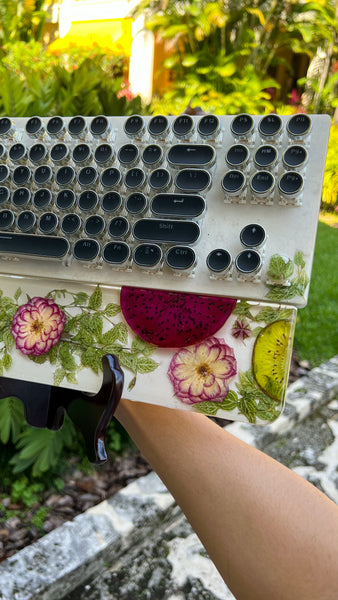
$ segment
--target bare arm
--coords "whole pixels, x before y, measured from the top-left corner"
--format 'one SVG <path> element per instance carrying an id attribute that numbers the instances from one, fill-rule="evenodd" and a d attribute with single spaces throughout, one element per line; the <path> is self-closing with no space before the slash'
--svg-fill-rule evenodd
<path id="1" fill-rule="evenodd" d="M 116 412 L 116 416 L 177 501 L 230 589 L 238 600 L 338 600 L 338 507 L 323 494 L 296 474 L 263 453 L 247 445 L 219 427 L 204 415 L 122 400 Z"/>

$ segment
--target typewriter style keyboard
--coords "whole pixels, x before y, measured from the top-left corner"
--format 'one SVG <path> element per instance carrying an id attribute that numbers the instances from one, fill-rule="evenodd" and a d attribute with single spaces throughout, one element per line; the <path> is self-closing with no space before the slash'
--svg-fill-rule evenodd
<path id="1" fill-rule="evenodd" d="M 0 239 L 1 273 L 42 277 L 115 286 L 128 285 L 185 291 L 259 300 L 265 300 L 271 287 L 288 288 L 295 273 L 277 275 L 271 261 L 293 264 L 295 255 L 300 256 L 310 277 L 330 124 L 328 115 L 254 116 L 244 114 L 233 116 L 191 116 L 186 114 L 175 117 L 155 116 L 105 117 L 64 117 L 0 118 Z M 282 299 L 296 306 L 305 305 L 307 291 L 302 295 Z"/>

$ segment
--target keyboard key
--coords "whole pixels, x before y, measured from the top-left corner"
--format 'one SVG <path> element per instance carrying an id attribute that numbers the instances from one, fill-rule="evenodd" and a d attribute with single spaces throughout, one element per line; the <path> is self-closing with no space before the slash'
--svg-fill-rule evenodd
<path id="1" fill-rule="evenodd" d="M 80 210 L 86 212 L 90 211 L 94 211 L 98 205 L 99 201 L 98 195 L 95 191 L 91 190 L 89 190 L 81 193 L 78 200 L 78 205 Z"/>
<path id="2" fill-rule="evenodd" d="M 91 160 L 92 156 L 92 152 L 88 144 L 87 144 L 81 143 L 83 144 L 79 144 L 73 149 L 72 158 L 76 165 L 84 164 L 88 164 Z"/>
<path id="3" fill-rule="evenodd" d="M 163 159 L 163 151 L 160 146 L 155 144 L 147 145 L 142 154 L 142 160 L 145 166 L 145 167 L 154 168 L 158 166 L 162 163 Z"/>
<path id="4" fill-rule="evenodd" d="M 26 123 L 26 128 L 25 128 L 27 133 L 30 137 L 37 138 L 42 136 L 45 130 L 45 128 L 42 121 L 39 117 L 35 116 L 30 118 L 29 118 Z"/>
<path id="5" fill-rule="evenodd" d="M 227 163 L 230 167 L 244 167 L 248 163 L 249 155 L 249 151 L 247 147 L 241 144 L 236 144 L 231 146 L 228 151 L 226 155 L 225 159 Z"/>
<path id="6" fill-rule="evenodd" d="M 192 194 L 156 194 L 151 202 L 151 210 L 154 215 L 162 217 L 177 217 L 196 218 L 204 213 L 206 205 L 205 201 L 201 196 Z"/>
<path id="7" fill-rule="evenodd" d="M 232 259 L 230 254 L 227 250 L 223 249 L 216 249 L 211 251 L 208 256 L 206 261 L 208 269 L 213 273 L 223 273 L 228 272 L 232 264 Z"/>
<path id="8" fill-rule="evenodd" d="M 74 116 L 69 122 L 68 126 L 68 130 L 71 136 L 75 138 L 85 137 L 86 134 L 88 129 L 87 126 L 85 119 L 81 116 Z"/>
<path id="9" fill-rule="evenodd" d="M 39 210 L 43 210 L 49 206 L 51 204 L 52 200 L 52 194 L 50 190 L 46 188 L 41 188 L 34 193 L 33 198 L 33 204 L 35 208 Z"/>
<path id="10" fill-rule="evenodd" d="M 266 234 L 264 229 L 261 225 L 257 224 L 249 224 L 242 229 L 240 233 L 240 240 L 243 246 L 250 248 L 260 248 L 265 243 L 266 239 Z"/>
<path id="11" fill-rule="evenodd" d="M 211 176 L 207 171 L 198 169 L 183 169 L 176 175 L 175 182 L 176 187 L 184 192 L 190 192 L 188 191 L 197 192 L 201 192 L 206 190 L 210 187 L 211 183 Z"/>
<path id="12" fill-rule="evenodd" d="M 96 259 L 99 254 L 100 250 L 100 245 L 96 240 L 86 239 L 82 239 L 75 242 L 73 250 L 73 254 L 76 259 L 80 261 L 92 261 Z"/>
<path id="13" fill-rule="evenodd" d="M 305 137 L 310 133 L 311 129 L 311 118 L 306 114 L 302 113 L 298 113 L 290 118 L 287 124 L 287 130 L 291 138 L 296 139 L 301 139 Z"/>
<path id="14" fill-rule="evenodd" d="M 104 170 L 101 176 L 101 183 L 104 188 L 109 188 L 118 186 L 120 183 L 122 178 L 121 173 L 118 169 L 114 168 L 109 168 L 105 170 Z"/>
<path id="15" fill-rule="evenodd" d="M 45 145 L 41 143 L 36 143 L 38 144 L 35 144 L 30 148 L 28 156 L 29 156 L 29 159 L 32 163 L 37 164 L 42 162 L 46 160 L 48 153 L 47 149 Z"/>
<path id="16" fill-rule="evenodd" d="M 13 212 L 10 210 L 3 210 L 1 211 L 0 212 L 0 230 L 2 231 L 6 231 L 11 229 L 14 224 L 15 220 L 15 216 Z M 0 245 L 0 252 L 1 250 L 1 243 Z"/>
<path id="17" fill-rule="evenodd" d="M 134 236 L 137 240 L 142 241 L 160 243 L 172 243 L 193 244 L 198 240 L 200 233 L 200 229 L 197 223 L 190 221 L 167 220 L 151 219 L 143 219 L 135 223 L 133 233 Z"/>
<path id="18" fill-rule="evenodd" d="M 29 189 L 27 188 L 18 188 L 18 189 L 14 191 L 12 198 L 12 202 L 14 206 L 19 207 L 26 206 L 24 205 L 28 204 L 31 198 L 31 193 Z"/>
<path id="19" fill-rule="evenodd" d="M 121 195 L 117 192 L 112 191 L 114 192 L 108 192 L 103 196 L 101 204 L 102 208 L 105 212 L 114 212 L 120 209 L 122 205 L 122 200 Z"/>
<path id="20" fill-rule="evenodd" d="M 45 185 L 51 181 L 53 176 L 53 172 L 50 166 L 46 165 L 40 165 L 35 171 L 33 175 L 33 179 L 36 184 L 39 185 Z"/>
<path id="21" fill-rule="evenodd" d="M 49 234 L 53 233 L 57 230 L 58 226 L 58 218 L 55 214 L 51 212 L 47 212 L 42 215 L 39 220 L 39 228 L 42 233 Z"/>
<path id="22" fill-rule="evenodd" d="M 98 178 L 98 174 L 97 170 L 93 167 L 88 166 L 81 169 L 78 174 L 78 183 L 83 187 L 90 187 L 94 186 Z"/>
<path id="23" fill-rule="evenodd" d="M 69 250 L 69 242 L 63 238 L 43 236 L 42 235 L 16 234 L 9 233 L 5 235 L 0 235 L 0 253 L 4 253 L 8 254 L 61 259 L 65 257 Z"/>
<path id="24" fill-rule="evenodd" d="M 10 180 L 10 171 L 8 166 L 6 165 L 0 165 L 0 183 L 4 183 Z"/>
<path id="25" fill-rule="evenodd" d="M 0 205 L 2 205 L 6 203 L 9 200 L 10 196 L 10 192 L 8 188 L 4 186 L 1 186 L 0 189 Z"/>
<path id="26" fill-rule="evenodd" d="M 110 242 L 103 248 L 103 257 L 104 261 L 112 265 L 121 266 L 126 263 L 130 259 L 131 251 L 128 245 L 124 242 Z"/>
<path id="27" fill-rule="evenodd" d="M 204 115 L 200 120 L 198 124 L 198 132 L 200 136 L 206 139 L 210 139 L 215 138 L 218 134 L 220 130 L 220 125 L 218 117 L 214 115 Z"/>
<path id="28" fill-rule="evenodd" d="M 250 180 L 250 187 L 252 192 L 257 196 L 263 196 L 271 193 L 274 188 L 275 184 L 275 179 L 273 175 L 268 171 L 259 171 L 252 176 Z"/>
<path id="29" fill-rule="evenodd" d="M 85 227 L 84 228 L 86 235 L 95 237 L 100 236 L 104 233 L 105 229 L 105 222 L 102 216 L 98 215 L 94 215 L 89 217 L 88 217 L 85 223 Z"/>
<path id="30" fill-rule="evenodd" d="M 111 237 L 115 239 L 121 239 L 126 238 L 130 230 L 130 226 L 128 220 L 124 217 L 115 217 L 110 221 L 109 225 L 108 232 Z"/>
<path id="31" fill-rule="evenodd" d="M 169 131 L 169 123 L 167 117 L 160 115 L 156 115 L 150 119 L 148 126 L 148 130 L 152 138 L 165 138 Z"/>
<path id="32" fill-rule="evenodd" d="M 176 246 L 169 249 L 165 257 L 166 264 L 171 268 L 175 270 L 191 270 L 195 266 L 196 262 L 196 256 L 194 250 L 191 248 L 183 246 Z"/>
<path id="33" fill-rule="evenodd" d="M 99 166 L 105 166 L 112 163 L 114 159 L 114 153 L 113 149 L 109 144 L 105 143 L 104 144 L 100 144 L 96 149 L 95 151 L 94 158 L 96 162 Z"/>
<path id="34" fill-rule="evenodd" d="M 33 231 L 35 227 L 36 222 L 36 218 L 35 214 L 31 211 L 24 211 L 18 215 L 17 222 L 17 226 L 20 231 L 28 233 Z"/>
<path id="35" fill-rule="evenodd" d="M 62 137 L 66 131 L 66 126 L 65 128 L 64 122 L 62 118 L 58 116 L 53 116 L 55 117 L 52 117 L 48 120 L 46 130 L 47 128 L 47 133 L 52 137 Z"/>
<path id="36" fill-rule="evenodd" d="M 236 116 L 233 120 L 230 126 L 231 131 L 234 136 L 239 139 L 246 139 L 252 135 L 254 130 L 254 121 L 251 115 L 244 113 Z"/>
<path id="37" fill-rule="evenodd" d="M 304 146 L 295 145 L 288 148 L 285 152 L 283 156 L 283 163 L 286 169 L 290 169 L 302 167 L 306 164 L 308 156 L 307 151 Z"/>
<path id="38" fill-rule="evenodd" d="M 69 166 L 64 166 L 59 168 L 57 172 L 55 177 L 56 183 L 60 186 L 65 187 L 70 185 L 75 182 L 75 178 L 76 176 L 75 172 L 73 168 Z"/>
<path id="39" fill-rule="evenodd" d="M 170 148 L 167 155 L 168 163 L 173 167 L 179 168 L 184 167 L 199 167 L 210 168 L 215 162 L 216 154 L 214 149 L 212 146 L 205 144 L 176 144 Z"/>
<path id="40" fill-rule="evenodd" d="M 122 166 L 131 167 L 136 165 L 139 159 L 139 151 L 137 147 L 133 144 L 126 144 L 119 149 L 118 155 L 118 159 Z"/>
<path id="41" fill-rule="evenodd" d="M 66 164 L 69 158 L 69 148 L 63 143 L 57 143 L 51 148 L 50 155 L 52 161 L 56 164 Z"/>
<path id="42" fill-rule="evenodd" d="M 278 115 L 274 114 L 270 114 L 263 117 L 260 121 L 258 126 L 258 130 L 261 136 L 266 139 L 273 139 L 279 136 L 282 132 L 282 119 Z"/>
<path id="43" fill-rule="evenodd" d="M 124 126 L 124 130 L 127 136 L 133 138 L 142 136 L 145 130 L 144 121 L 142 117 L 138 115 L 132 115 L 126 119 Z"/>
<path id="44" fill-rule="evenodd" d="M 172 128 L 173 133 L 176 137 L 182 139 L 186 139 L 191 136 L 194 130 L 194 121 L 191 116 L 187 115 L 188 114 L 184 114 L 179 116 L 173 121 Z"/>
<path id="45" fill-rule="evenodd" d="M 7 149 L 4 144 L 1 144 L 0 142 L 0 159 L 1 161 L 5 161 L 8 153 Z"/>
<path id="46" fill-rule="evenodd" d="M 19 186 L 23 185 L 29 181 L 31 177 L 31 172 L 30 168 L 24 165 L 22 165 L 15 168 L 13 174 L 12 178 L 14 183 Z"/>
<path id="47" fill-rule="evenodd" d="M 9 137 L 14 134 L 15 130 L 15 128 L 11 120 L 7 117 L 4 117 L 0 118 L 0 136 L 5 138 Z"/>
<path id="48" fill-rule="evenodd" d="M 61 225 L 61 229 L 64 234 L 69 235 L 73 235 L 79 232 L 80 231 L 82 222 L 79 216 L 75 213 L 70 213 L 72 214 L 67 214 L 62 220 Z"/>
<path id="49" fill-rule="evenodd" d="M 260 269 L 261 265 L 261 258 L 258 252 L 251 250 L 245 250 L 240 253 L 236 258 L 235 263 L 236 267 L 240 274 L 244 275 L 248 275 L 257 274 Z"/>
<path id="50" fill-rule="evenodd" d="M 286 172 L 281 178 L 279 182 L 279 189 L 281 194 L 286 197 L 289 197 L 297 195 L 302 191 L 303 185 L 303 178 L 299 173 L 295 172 Z"/>
<path id="51" fill-rule="evenodd" d="M 134 168 L 127 171 L 124 182 L 127 188 L 132 189 L 138 188 L 142 189 L 144 187 L 146 180 L 145 172 L 138 168 Z"/>
<path id="52" fill-rule="evenodd" d="M 241 171 L 231 170 L 226 173 L 222 180 L 222 187 L 225 192 L 230 195 L 236 196 L 242 193 L 245 187 L 246 179 L 244 175 Z"/>
<path id="53" fill-rule="evenodd" d="M 99 138 L 104 137 L 108 135 L 110 130 L 110 125 L 108 120 L 107 117 L 106 117 L 102 115 L 98 115 L 92 119 L 90 126 L 90 131 L 93 136 L 97 138 Z"/>
<path id="54" fill-rule="evenodd" d="M 161 262 L 163 255 L 161 248 L 155 244 L 140 244 L 135 248 L 133 258 L 135 264 L 140 267 L 144 268 L 153 269 L 161 264 Z"/>
<path id="55" fill-rule="evenodd" d="M 145 195 L 141 193 L 133 193 L 127 198 L 125 207 L 128 213 L 133 215 L 142 216 L 146 212 L 147 208 L 147 199 Z"/>
<path id="56" fill-rule="evenodd" d="M 165 191 L 169 189 L 171 185 L 172 181 L 171 175 L 168 170 L 163 168 L 155 169 L 151 174 L 149 178 L 149 184 L 152 189 L 156 191 Z"/>
<path id="57" fill-rule="evenodd" d="M 271 167 L 275 165 L 278 157 L 277 151 L 275 147 L 270 145 L 265 145 L 259 147 L 255 153 L 254 158 L 255 165 L 260 169 Z"/>
<path id="58" fill-rule="evenodd" d="M 57 195 L 55 202 L 56 205 L 59 210 L 66 211 L 70 210 L 75 204 L 76 197 L 74 191 L 70 189 L 67 189 L 60 191 Z"/>

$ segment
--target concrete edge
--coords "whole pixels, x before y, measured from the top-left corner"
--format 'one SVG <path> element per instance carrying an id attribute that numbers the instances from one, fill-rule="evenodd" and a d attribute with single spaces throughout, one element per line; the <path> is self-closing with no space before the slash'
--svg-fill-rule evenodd
<path id="1" fill-rule="evenodd" d="M 175 501 L 164 485 L 155 473 L 152 472 L 127 486 L 112 497 L 91 508 L 71 521 L 54 530 L 33 544 L 18 552 L 0 565 L 0 600 L 59 600 L 90 577 L 98 573 L 113 556 L 117 560 L 134 545 L 139 543 L 165 519 L 166 515 L 175 505 Z M 295 423 L 299 423 L 316 410 L 333 399 L 338 392 L 338 355 L 290 385 L 288 389 L 284 413 L 279 419 L 270 425 L 261 428 L 253 425 L 236 422 L 226 427 L 229 432 L 253 446 L 263 449 L 267 444 L 291 430 Z"/>

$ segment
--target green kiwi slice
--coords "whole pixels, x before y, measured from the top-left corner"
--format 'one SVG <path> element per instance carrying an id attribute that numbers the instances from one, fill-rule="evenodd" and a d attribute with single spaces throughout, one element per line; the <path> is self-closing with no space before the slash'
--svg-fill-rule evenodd
<path id="1" fill-rule="evenodd" d="M 266 326 L 258 335 L 253 349 L 252 364 L 253 374 L 256 382 L 262 391 L 274 400 L 279 402 L 282 400 L 285 388 L 291 354 L 291 347 L 292 325 L 290 321 L 284 320 L 278 320 Z"/>

